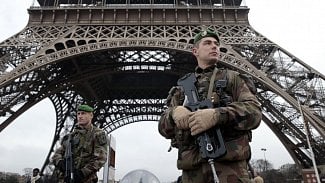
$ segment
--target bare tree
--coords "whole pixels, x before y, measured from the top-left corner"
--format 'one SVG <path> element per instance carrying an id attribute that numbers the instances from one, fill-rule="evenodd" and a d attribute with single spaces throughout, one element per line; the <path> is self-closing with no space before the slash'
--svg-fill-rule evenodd
<path id="1" fill-rule="evenodd" d="M 286 178 L 286 182 L 294 183 L 298 183 L 301 182 L 302 178 L 302 175 L 301 175 L 299 167 L 295 164 L 285 164 L 280 167 L 280 171 L 284 176 Z"/>
<path id="2" fill-rule="evenodd" d="M 32 174 L 32 172 L 33 168 L 25 168 L 23 169 L 24 175 L 29 176 L 33 175 Z"/>
<path id="3" fill-rule="evenodd" d="M 272 170 L 273 169 L 273 165 L 267 160 L 261 159 L 254 159 L 250 161 L 251 165 L 255 171 L 260 172 L 264 172 L 268 170 Z"/>

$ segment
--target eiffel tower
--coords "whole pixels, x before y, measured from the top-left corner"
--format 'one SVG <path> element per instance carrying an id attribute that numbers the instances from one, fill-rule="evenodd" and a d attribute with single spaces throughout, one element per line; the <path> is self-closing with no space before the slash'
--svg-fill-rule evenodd
<path id="1" fill-rule="evenodd" d="M 46 98 L 53 103 L 56 113 L 56 126 L 52 144 L 43 166 L 42 171 L 50 164 L 49 160 L 61 137 L 68 131 L 72 130 L 76 120 L 76 106 L 86 102 L 96 107 L 96 125 L 104 129 L 109 133 L 128 124 L 145 121 L 157 121 L 165 106 L 165 99 L 170 87 L 176 83 L 177 79 L 186 73 L 192 71 L 196 64 L 191 52 L 194 35 L 204 26 L 219 32 L 221 39 L 221 65 L 252 76 L 258 89 L 258 98 L 263 107 L 263 120 L 283 144 L 295 162 L 301 169 L 312 167 L 312 154 L 306 139 L 310 140 L 317 165 L 325 165 L 325 102 L 324 85 L 325 76 L 253 29 L 248 20 L 249 8 L 243 4 L 241 0 L 125 0 L 38 0 L 39 6 L 33 6 L 28 9 L 29 17 L 28 25 L 20 32 L 0 43 L 0 132 L 13 122 L 17 117 L 42 100 Z"/>

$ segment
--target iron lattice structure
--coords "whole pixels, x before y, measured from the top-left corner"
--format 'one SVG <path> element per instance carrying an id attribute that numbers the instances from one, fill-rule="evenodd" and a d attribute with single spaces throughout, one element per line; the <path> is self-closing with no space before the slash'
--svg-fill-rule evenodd
<path id="1" fill-rule="evenodd" d="M 144 0 L 114 0 L 109 2 L 105 0 L 96 1 L 92 0 L 38 0 L 40 6 L 33 6 L 28 10 L 30 16 L 28 24 L 22 31 L 0 43 L 0 131 L 3 130 L 21 114 L 45 98 L 52 100 L 56 113 L 56 126 L 54 138 L 43 168 L 49 165 L 49 159 L 66 129 L 71 130 L 75 120 L 75 110 L 77 105 L 86 102 L 96 107 L 96 124 L 107 131 L 108 133 L 127 124 L 145 121 L 157 121 L 165 106 L 165 99 L 170 88 L 185 73 L 193 71 L 196 62 L 191 53 L 193 37 L 204 26 L 213 29 L 219 33 L 221 38 L 221 66 L 251 75 L 254 79 L 258 88 L 258 98 L 263 107 L 263 120 L 282 142 L 296 163 L 302 168 L 312 167 L 310 150 L 307 144 L 306 135 L 310 137 L 317 165 L 325 165 L 325 141 L 324 75 L 294 56 L 253 29 L 248 22 L 249 7 L 241 6 L 241 1 L 228 0 L 196 1 Z M 303 116 L 299 111 L 298 100 L 302 105 Z M 308 125 L 304 129 L 304 120 Z"/>

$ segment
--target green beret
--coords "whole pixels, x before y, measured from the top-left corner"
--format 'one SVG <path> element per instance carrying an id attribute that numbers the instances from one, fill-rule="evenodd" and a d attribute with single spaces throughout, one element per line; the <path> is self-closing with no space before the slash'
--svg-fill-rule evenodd
<path id="1" fill-rule="evenodd" d="M 78 111 L 92 112 L 94 111 L 94 109 L 88 105 L 81 105 L 78 107 Z"/>
<path id="2" fill-rule="evenodd" d="M 206 31 L 202 31 L 197 34 L 194 38 L 194 44 L 195 44 L 203 38 L 208 37 L 213 37 L 219 42 L 220 42 L 218 34 L 214 32 L 211 30 L 204 30 Z"/>

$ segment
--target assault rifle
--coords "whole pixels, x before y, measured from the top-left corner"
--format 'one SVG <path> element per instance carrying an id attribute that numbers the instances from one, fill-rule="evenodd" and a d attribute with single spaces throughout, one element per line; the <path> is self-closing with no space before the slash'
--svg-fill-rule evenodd
<path id="1" fill-rule="evenodd" d="M 219 128 L 214 127 L 200 134 L 198 134 L 197 138 L 196 136 L 202 158 L 207 159 L 211 167 L 215 182 L 218 183 L 219 181 L 214 165 L 214 159 L 218 158 L 222 156 L 226 153 L 226 150 L 223 138 L 221 132 Z M 201 109 L 213 108 L 213 104 L 211 100 L 207 99 L 200 101 L 198 99 L 198 93 L 195 84 L 197 81 L 194 73 L 191 74 L 180 79 L 177 83 L 184 90 L 185 96 L 186 101 L 184 102 L 184 106 L 192 112 Z"/>
<path id="2" fill-rule="evenodd" d="M 74 169 L 73 161 L 72 144 L 73 138 L 71 136 L 73 135 L 69 134 L 68 142 L 66 146 L 65 153 L 65 170 L 64 179 L 66 183 L 74 183 L 74 177 L 73 173 Z"/>

